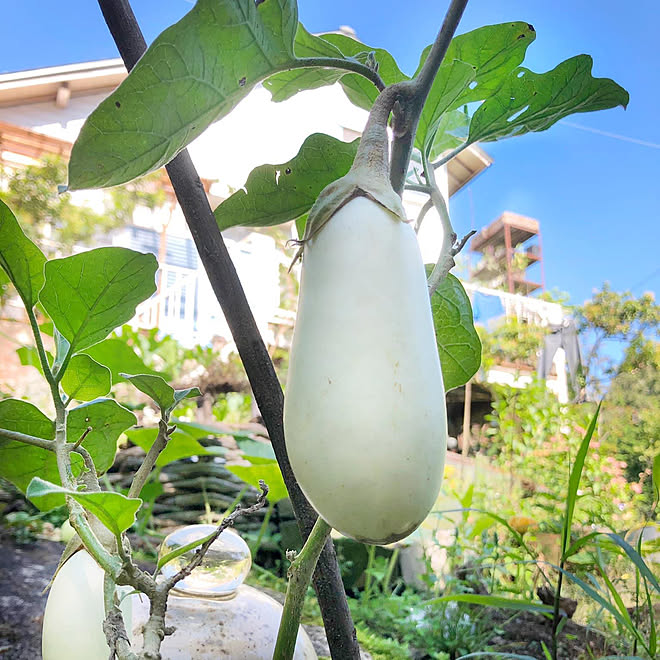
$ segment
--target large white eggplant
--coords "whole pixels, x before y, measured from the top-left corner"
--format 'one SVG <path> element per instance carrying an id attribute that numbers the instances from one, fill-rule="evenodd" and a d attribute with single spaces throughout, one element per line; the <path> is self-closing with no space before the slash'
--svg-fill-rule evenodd
<path id="1" fill-rule="evenodd" d="M 305 241 L 300 294 L 286 390 L 284 420 L 288 453 L 298 483 L 319 514 L 340 533 L 366 543 L 387 544 L 413 533 L 428 514 L 437 498 L 443 473 L 447 430 L 443 384 L 424 269 L 413 228 L 396 214 L 368 196 L 357 195 L 320 223 L 320 228 Z"/>

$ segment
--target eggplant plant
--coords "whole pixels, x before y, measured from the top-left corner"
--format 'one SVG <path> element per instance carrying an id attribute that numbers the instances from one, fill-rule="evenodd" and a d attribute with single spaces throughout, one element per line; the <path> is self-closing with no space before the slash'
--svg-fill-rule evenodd
<path id="1" fill-rule="evenodd" d="M 466 292 L 449 270 L 468 237 L 458 240 L 433 172 L 470 145 L 545 130 L 567 115 L 627 105 L 629 94 L 612 80 L 591 77 L 592 58 L 579 54 L 542 74 L 520 66 L 537 33 L 526 21 L 491 25 L 453 37 L 468 0 L 452 0 L 436 41 L 423 51 L 413 76 L 403 73 L 389 53 L 340 34 L 311 35 L 298 21 L 296 0 L 198 0 L 191 11 L 147 46 L 126 0 L 98 0 L 130 75 L 88 117 L 74 146 L 69 165 L 68 190 L 110 187 L 132 180 L 165 165 L 215 293 L 222 306 L 269 433 L 306 545 L 291 562 L 289 590 L 274 657 L 291 658 L 304 595 L 313 573 L 333 659 L 360 657 L 329 534 L 330 528 L 371 543 L 385 543 L 413 532 L 433 505 L 440 485 L 446 440 L 444 392 L 466 383 L 479 367 L 481 350 Z M 111 247 L 49 261 L 24 235 L 9 207 L 0 204 L 0 263 L 22 299 L 33 330 L 38 364 L 51 390 L 55 420 L 27 401 L 0 401 L 0 472 L 44 511 L 66 501 L 76 536 L 63 561 L 81 546 L 102 571 L 103 633 L 111 657 L 129 660 L 160 658 L 168 594 L 178 577 L 158 582 L 135 565 L 126 535 L 142 503 L 139 493 L 174 431 L 169 421 L 176 404 L 197 391 L 177 391 L 153 373 L 124 376 L 155 400 L 161 412 L 159 430 L 127 496 L 101 490 L 98 478 L 112 464 L 118 436 L 135 422 L 132 414 L 106 395 L 112 383 L 108 368 L 85 353 L 133 315 L 137 304 L 154 293 L 155 258 Z M 311 135 L 289 163 L 256 167 L 243 188 L 211 210 L 185 148 L 211 124 L 227 115 L 260 82 L 278 103 L 304 90 L 338 83 L 351 102 L 371 113 L 361 141 L 349 145 L 322 134 Z M 302 289 L 286 400 L 219 232 L 231 226 L 268 226 L 296 221 L 302 264 Z M 433 205 L 445 229 L 441 253 L 427 280 L 411 224 L 400 201 L 405 187 L 429 195 L 416 227 Z M 116 589 L 124 585 L 147 595 L 152 602 L 142 650 L 130 647 Z M 46 352 L 35 309 L 38 304 L 53 321 L 55 355 Z M 405 179 L 413 150 L 422 169 Z M 207 539 L 193 561 L 199 564 L 212 539 Z"/>

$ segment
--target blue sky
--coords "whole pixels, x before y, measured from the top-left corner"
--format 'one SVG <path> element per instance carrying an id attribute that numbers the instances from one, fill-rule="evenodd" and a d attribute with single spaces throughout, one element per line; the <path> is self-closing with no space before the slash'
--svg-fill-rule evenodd
<path id="1" fill-rule="evenodd" d="M 571 302 L 579 304 L 607 279 L 615 290 L 656 291 L 660 282 L 659 238 L 660 175 L 660 92 L 657 83 L 660 66 L 657 31 L 660 8 L 654 0 L 584 2 L 531 0 L 471 0 L 458 31 L 464 32 L 486 24 L 522 19 L 536 26 L 537 39 L 529 48 L 525 66 L 541 72 L 576 54 L 587 53 L 594 57 L 594 76 L 612 78 L 628 90 L 631 98 L 627 112 L 620 108 L 593 114 L 575 114 L 546 132 L 483 145 L 495 162 L 489 170 L 452 199 L 452 214 L 458 234 L 486 225 L 506 209 L 537 218 L 542 227 L 546 285 L 570 292 Z M 117 53 L 96 3 L 89 0 L 69 0 L 65 3 L 24 0 L 5 7 L 0 35 L 0 72 L 115 57 Z M 448 1 L 406 0 L 406 10 L 395 10 L 396 3 L 371 0 L 300 1 L 300 19 L 313 33 L 336 29 L 341 25 L 351 25 L 362 42 L 390 50 L 406 73 L 414 72 L 421 49 L 433 40 L 443 18 Z M 133 0 L 133 7 L 149 41 L 192 7 L 190 0 Z"/>

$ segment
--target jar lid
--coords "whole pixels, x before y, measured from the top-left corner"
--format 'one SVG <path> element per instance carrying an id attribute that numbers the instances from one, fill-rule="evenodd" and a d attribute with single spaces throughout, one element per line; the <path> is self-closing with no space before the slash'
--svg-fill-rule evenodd
<path id="1" fill-rule="evenodd" d="M 202 562 L 189 576 L 177 583 L 173 591 L 181 595 L 198 596 L 214 598 L 232 598 L 251 569 L 251 555 L 248 545 L 233 529 L 225 529 L 211 545 Z M 168 535 L 162 543 L 159 552 L 159 560 L 166 555 L 190 543 L 205 538 L 217 528 L 213 525 L 200 524 L 182 527 Z M 198 546 L 187 551 L 165 564 L 161 570 L 164 577 L 171 577 L 180 571 L 194 556 Z"/>

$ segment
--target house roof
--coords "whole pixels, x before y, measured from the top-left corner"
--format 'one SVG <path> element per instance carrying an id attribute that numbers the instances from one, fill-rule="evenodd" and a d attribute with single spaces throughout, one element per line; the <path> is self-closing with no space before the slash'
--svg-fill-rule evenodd
<path id="1" fill-rule="evenodd" d="M 56 107 L 66 107 L 71 97 L 82 96 L 113 91 L 128 75 L 121 58 L 112 59 L 50 67 L 10 73 L 0 74 L 0 108 L 50 101 L 54 102 Z M 492 158 L 477 145 L 471 145 L 452 159 L 447 165 L 450 197 L 492 164 Z M 68 157 L 67 148 L 60 144 L 50 144 L 45 137 L 39 145 L 34 146 L 39 141 L 37 132 L 24 130 L 23 140 L 33 144 L 28 148 L 30 158 L 43 154 L 57 152 Z M 8 144 L 10 130 L 8 126 L 3 125 L 4 145 Z M 19 127 L 14 127 L 15 134 Z M 62 141 L 51 138 L 57 142 Z"/>

